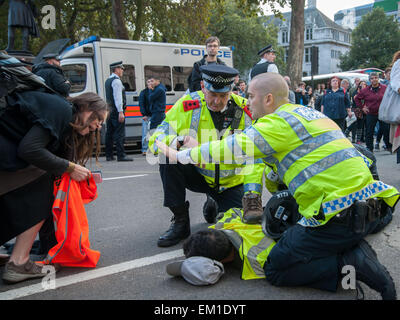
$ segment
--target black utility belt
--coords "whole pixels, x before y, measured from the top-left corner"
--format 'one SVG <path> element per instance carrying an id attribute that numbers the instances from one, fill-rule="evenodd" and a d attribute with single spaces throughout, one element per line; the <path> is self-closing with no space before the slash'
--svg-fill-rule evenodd
<path id="1" fill-rule="evenodd" d="M 380 217 L 385 210 L 381 209 L 385 205 L 382 199 L 373 198 L 367 200 L 355 201 L 352 206 L 342 211 L 332 218 L 328 223 L 340 224 L 346 226 L 350 227 L 356 233 L 364 233 L 366 229 L 366 224 L 373 222 Z"/>

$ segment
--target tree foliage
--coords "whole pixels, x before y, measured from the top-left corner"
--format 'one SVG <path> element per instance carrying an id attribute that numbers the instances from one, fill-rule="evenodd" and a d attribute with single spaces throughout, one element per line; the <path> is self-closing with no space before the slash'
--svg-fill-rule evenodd
<path id="1" fill-rule="evenodd" d="M 238 8 L 238 4 L 232 1 L 226 1 L 224 7 L 216 6 L 213 10 L 213 14 L 210 19 L 209 32 L 214 35 L 220 38 L 221 45 L 234 47 L 233 56 L 234 65 L 241 73 L 244 78 L 247 78 L 250 68 L 260 60 L 256 53 L 268 44 L 272 44 L 274 48 L 277 48 L 277 27 L 271 24 L 265 27 L 261 18 L 257 16 L 249 15 L 245 15 L 243 11 Z M 277 57 L 277 63 L 279 68 L 284 68 L 283 55 L 284 55 L 283 48 L 278 48 Z"/>
<path id="2" fill-rule="evenodd" d="M 382 8 L 375 8 L 373 11 L 364 16 L 351 35 L 352 39 L 352 46 L 349 52 L 340 58 L 340 68 L 343 70 L 348 70 L 371 67 L 375 67 L 383 69 L 390 65 L 394 53 L 400 49 L 400 28 L 398 23 L 390 16 L 386 16 Z"/>
<path id="3" fill-rule="evenodd" d="M 177 43 L 202 44 L 211 35 L 219 36 L 223 45 L 231 45 L 235 47 L 234 56 L 234 64 L 243 73 L 253 66 L 258 59 L 256 53 L 262 47 L 270 43 L 277 47 L 277 29 L 272 26 L 264 27 L 259 17 L 261 13 L 260 5 L 268 6 L 278 15 L 280 10 L 289 0 L 141 0 L 54 0 L 50 3 L 56 8 L 56 30 L 44 30 L 41 26 L 41 22 L 45 14 L 41 14 L 41 8 L 49 4 L 49 0 L 34 0 L 39 13 L 37 21 L 41 33 L 40 38 L 31 39 L 31 50 L 35 55 L 48 43 L 53 40 L 63 38 L 70 38 L 72 44 L 92 35 L 104 37 Z M 0 48 L 5 48 L 7 44 L 7 26 L 8 0 L 0 8 Z M 280 69 L 284 70 L 283 51 L 278 53 L 277 63 Z M 20 45 L 20 37 L 17 36 L 16 46 Z"/>

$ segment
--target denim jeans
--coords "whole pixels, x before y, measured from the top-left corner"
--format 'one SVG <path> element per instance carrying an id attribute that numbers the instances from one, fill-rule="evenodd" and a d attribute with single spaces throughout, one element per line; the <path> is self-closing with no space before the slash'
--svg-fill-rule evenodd
<path id="1" fill-rule="evenodd" d="M 148 139 L 146 138 L 149 128 L 149 120 L 144 120 L 142 119 L 142 153 L 147 152 L 148 146 Z"/>

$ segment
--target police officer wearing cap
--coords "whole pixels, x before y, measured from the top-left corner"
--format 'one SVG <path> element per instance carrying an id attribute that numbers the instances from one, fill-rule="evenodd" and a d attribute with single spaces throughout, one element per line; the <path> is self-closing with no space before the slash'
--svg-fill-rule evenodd
<path id="1" fill-rule="evenodd" d="M 105 143 L 106 160 L 109 161 L 115 160 L 113 153 L 113 146 L 115 141 L 117 157 L 117 161 L 133 161 L 133 159 L 126 156 L 124 147 L 125 131 L 125 120 L 126 98 L 125 89 L 121 80 L 124 70 L 123 62 L 119 61 L 111 64 L 110 66 L 112 73 L 105 83 L 106 100 L 111 110 L 110 115 L 107 121 L 107 127 Z"/>
<path id="2" fill-rule="evenodd" d="M 268 45 L 262 49 L 258 52 L 258 56 L 262 59 L 251 69 L 249 77 L 249 81 L 257 75 L 263 73 L 270 72 L 279 73 L 279 71 L 275 63 L 274 63 L 276 58 L 275 51 L 272 47 L 272 45 Z"/>
<path id="3" fill-rule="evenodd" d="M 236 69 L 223 65 L 214 64 L 201 67 L 202 77 L 201 90 L 189 94 L 178 100 L 167 114 L 165 119 L 149 139 L 149 151 L 158 156 L 156 141 L 161 141 L 174 148 L 183 150 L 206 141 L 215 141 L 231 135 L 234 131 L 243 130 L 251 125 L 252 121 L 250 112 L 246 108 L 247 100 L 232 93 L 232 86 L 235 76 L 239 73 Z M 190 236 L 189 203 L 186 199 L 186 189 L 199 193 L 206 194 L 208 199 L 202 210 L 207 222 L 213 223 L 218 212 L 224 212 L 232 207 L 242 207 L 242 199 L 245 192 L 250 192 L 254 190 L 261 191 L 264 166 L 260 167 L 255 163 L 240 167 L 236 164 L 216 164 L 210 159 L 209 163 L 199 166 L 171 163 L 160 153 L 160 172 L 164 193 L 164 206 L 169 208 L 173 214 L 173 221 L 170 227 L 158 240 L 158 247 L 169 247 Z"/>
<path id="4" fill-rule="evenodd" d="M 44 62 L 33 66 L 32 71 L 35 74 L 43 78 L 46 84 L 55 91 L 66 98 L 69 94 L 71 88 L 71 84 L 64 74 L 62 69 L 60 66 L 60 59 L 58 55 L 53 53 L 43 55 Z"/>

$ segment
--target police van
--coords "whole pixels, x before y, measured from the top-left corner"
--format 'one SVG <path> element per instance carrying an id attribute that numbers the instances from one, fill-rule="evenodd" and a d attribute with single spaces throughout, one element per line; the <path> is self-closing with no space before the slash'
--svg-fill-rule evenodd
<path id="1" fill-rule="evenodd" d="M 159 76 L 162 84 L 167 88 L 166 96 L 167 100 L 166 112 L 172 107 L 177 100 L 183 96 L 188 87 L 187 79 L 191 72 L 194 62 L 199 60 L 206 54 L 205 45 L 193 45 L 137 41 L 101 38 L 93 36 L 66 48 L 60 53 L 62 69 L 72 85 L 70 95 L 74 96 L 86 92 L 95 92 L 105 99 L 105 82 L 111 73 L 110 64 L 114 62 L 122 61 L 125 69 L 122 81 L 126 89 L 127 102 L 126 117 L 126 142 L 136 142 L 141 141 L 141 132 L 142 118 L 139 107 L 139 94 L 145 87 L 145 81 L 155 75 Z M 232 66 L 232 49 L 228 47 L 221 47 L 218 56 L 223 61 L 229 66 Z"/>

